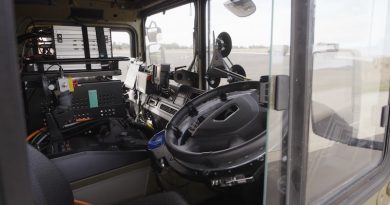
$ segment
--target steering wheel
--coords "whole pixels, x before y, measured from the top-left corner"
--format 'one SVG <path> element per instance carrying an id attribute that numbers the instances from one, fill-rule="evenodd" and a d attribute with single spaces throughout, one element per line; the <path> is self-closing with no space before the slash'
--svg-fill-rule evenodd
<path id="1" fill-rule="evenodd" d="M 254 161 L 258 161 L 265 155 L 267 109 L 259 106 L 259 82 L 253 81 L 243 81 L 234 83 L 216 88 L 199 96 L 188 103 L 184 107 L 178 111 L 168 124 L 166 128 L 165 139 L 165 144 L 167 149 L 171 154 L 171 160 L 183 167 L 204 173 L 208 173 L 214 171 L 226 171 L 238 168 Z"/>

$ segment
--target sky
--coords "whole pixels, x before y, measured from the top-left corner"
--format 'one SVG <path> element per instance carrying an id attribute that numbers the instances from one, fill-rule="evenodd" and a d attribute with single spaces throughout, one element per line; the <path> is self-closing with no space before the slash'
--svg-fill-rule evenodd
<path id="1" fill-rule="evenodd" d="M 128 32 L 122 31 L 114 31 L 110 34 L 112 35 L 113 43 L 122 44 L 122 43 L 129 44 L 130 42 L 130 36 Z"/>
<path id="2" fill-rule="evenodd" d="M 212 39 L 212 31 L 214 31 L 216 36 L 221 32 L 225 31 L 229 33 L 233 41 L 233 45 L 241 46 L 260 45 L 269 45 L 270 41 L 270 37 L 272 1 L 268 0 L 255 1 L 257 11 L 249 17 L 238 17 L 226 9 L 223 4 L 226 1 L 216 0 L 212 0 L 210 10 L 211 21 L 210 25 L 211 34 L 210 38 Z M 175 42 L 181 45 L 192 45 L 192 36 L 194 17 L 194 4 L 189 4 L 166 11 L 165 14 L 161 13 L 156 14 L 148 18 L 146 24 L 147 26 L 151 21 L 155 21 L 162 30 L 163 34 L 162 43 L 170 43 Z"/>
<path id="3" fill-rule="evenodd" d="M 318 42 L 334 42 L 344 46 L 353 48 L 370 47 L 375 50 L 382 48 L 384 43 L 386 33 L 389 28 L 389 22 L 386 21 L 388 18 L 387 14 L 389 6 L 387 0 L 316 0 L 315 41 Z"/>
<path id="4" fill-rule="evenodd" d="M 315 44 L 320 43 L 333 43 L 337 44 L 342 48 L 353 48 L 372 55 L 383 53 L 390 55 L 390 35 L 385 36 L 390 30 L 389 4 L 387 0 L 315 0 Z M 223 4 L 226 0 L 211 0 L 210 28 L 211 32 L 210 38 L 212 41 L 212 33 L 214 30 L 216 36 L 223 31 L 227 31 L 232 38 L 234 46 L 246 46 L 256 45 L 269 46 L 271 42 L 271 35 L 273 40 L 273 45 L 290 45 L 291 0 L 253 0 L 256 6 L 256 12 L 250 16 L 246 17 L 237 17 L 225 8 Z M 162 39 L 161 43 L 176 43 L 180 45 L 188 46 L 192 46 L 192 35 L 194 24 L 195 13 L 193 4 L 189 4 L 172 9 L 151 16 L 147 19 L 146 27 L 154 20 L 162 30 Z M 123 39 L 120 35 L 118 38 Z"/>

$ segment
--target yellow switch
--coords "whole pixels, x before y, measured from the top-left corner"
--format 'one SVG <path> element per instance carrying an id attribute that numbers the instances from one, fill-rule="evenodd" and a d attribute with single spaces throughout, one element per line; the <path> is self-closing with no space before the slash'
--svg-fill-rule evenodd
<path id="1" fill-rule="evenodd" d="M 68 77 L 69 90 L 70 92 L 74 92 L 74 90 L 73 79 L 70 77 Z"/>

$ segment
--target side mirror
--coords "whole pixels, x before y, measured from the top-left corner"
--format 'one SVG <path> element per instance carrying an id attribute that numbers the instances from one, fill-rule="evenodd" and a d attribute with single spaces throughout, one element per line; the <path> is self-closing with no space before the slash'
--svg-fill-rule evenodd
<path id="1" fill-rule="evenodd" d="M 351 146 L 371 149 L 382 150 L 384 146 L 383 142 L 375 141 L 370 139 L 375 139 L 375 136 L 367 136 L 364 138 L 358 137 L 359 123 L 362 97 L 361 80 L 361 72 L 359 62 L 355 60 L 359 55 L 352 50 L 342 50 L 333 45 L 327 44 L 325 50 L 313 52 L 313 76 L 311 114 L 312 122 L 312 129 L 315 134 L 323 138 Z"/>
<path id="2" fill-rule="evenodd" d="M 349 122 L 341 116 L 337 114 L 334 110 L 323 104 L 312 101 L 312 122 L 313 132 L 320 137 L 351 146 L 370 149 L 377 150 L 384 150 L 384 141 L 377 141 L 358 138 L 354 136 L 357 131 L 350 125 L 354 122 Z M 375 136 L 367 136 L 372 139 Z"/>
<path id="3" fill-rule="evenodd" d="M 256 10 L 256 6 L 253 2 L 252 0 L 229 0 L 225 2 L 224 5 L 228 10 L 234 14 L 239 17 L 245 17 L 249 16 L 255 12 Z"/>
<path id="4" fill-rule="evenodd" d="M 312 111 L 312 122 L 313 132 L 318 135 L 324 138 L 336 141 L 347 141 L 352 138 L 353 130 L 352 126 L 341 116 L 337 114 L 334 110 L 327 106 L 318 102 L 312 101 L 311 109 Z"/>
<path id="5" fill-rule="evenodd" d="M 165 57 L 163 47 L 159 44 L 152 44 L 147 47 L 149 55 L 149 60 L 151 61 L 147 63 L 152 64 L 158 65 L 161 64 L 165 62 Z"/>
<path id="6" fill-rule="evenodd" d="M 149 27 L 146 28 L 146 34 L 148 39 L 150 43 L 157 43 L 159 40 L 159 34 L 160 36 L 162 32 L 160 27 L 157 27 L 156 23 L 153 21 L 152 21 L 149 26 Z"/>

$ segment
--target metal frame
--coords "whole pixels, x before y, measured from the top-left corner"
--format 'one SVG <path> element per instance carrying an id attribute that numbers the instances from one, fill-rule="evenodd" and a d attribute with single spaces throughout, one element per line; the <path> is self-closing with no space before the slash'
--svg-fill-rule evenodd
<path id="1" fill-rule="evenodd" d="M 385 134 L 385 142 L 383 153 L 383 159 L 381 163 L 377 167 L 373 169 L 363 176 L 360 177 L 347 187 L 342 187 L 342 188 L 331 193 L 329 197 L 323 199 L 320 203 L 325 204 L 363 204 L 371 197 L 381 189 L 385 185 L 389 183 L 390 177 L 390 152 L 389 148 L 390 142 L 390 120 L 387 124 Z M 388 105 L 390 105 L 390 92 L 389 97 Z M 390 112 L 386 113 L 389 117 Z"/>
<path id="2" fill-rule="evenodd" d="M 291 205 L 305 204 L 306 200 L 306 179 L 307 167 L 308 147 L 311 97 L 312 71 L 312 48 L 314 31 L 312 18 L 313 12 L 313 0 L 292 0 L 291 22 L 291 45 L 290 68 L 290 88 L 289 111 L 288 145 L 287 176 L 287 183 L 286 204 Z"/>
<path id="3" fill-rule="evenodd" d="M 149 8 L 142 11 L 141 14 L 141 18 L 144 19 L 148 16 L 164 11 L 180 6 L 184 5 L 188 3 L 193 3 L 197 0 L 173 0 L 169 1 L 165 1 L 159 4 L 153 6 Z"/>
<path id="4" fill-rule="evenodd" d="M 128 32 L 130 37 L 130 50 L 131 54 L 130 56 L 135 58 L 138 57 L 139 48 L 138 43 L 138 36 L 136 31 L 134 28 L 134 27 L 128 25 L 125 27 L 110 27 L 111 29 L 111 31 L 118 32 Z"/>
<path id="5" fill-rule="evenodd" d="M 98 26 L 107 27 L 115 31 L 124 31 L 129 33 L 130 37 L 130 41 L 131 57 L 138 57 L 138 53 L 140 50 L 138 43 L 138 37 L 136 29 L 131 25 L 122 23 L 115 23 L 107 24 L 103 22 L 99 22 L 83 21 L 76 22 L 72 21 L 56 20 L 44 20 L 38 19 L 34 21 L 34 25 L 53 25 L 53 24 L 66 25 L 73 25 L 78 26 L 81 24 L 87 26 Z M 30 23 L 30 24 L 25 27 L 27 27 L 32 28 L 33 24 Z"/>
<path id="6" fill-rule="evenodd" d="M 207 61 L 206 55 L 207 51 L 206 42 L 207 38 L 206 33 L 206 17 L 207 13 L 206 8 L 207 4 L 207 0 L 199 0 L 195 2 L 196 15 L 197 19 L 196 31 L 197 33 L 197 39 L 195 39 L 197 45 L 196 49 L 198 50 L 198 65 L 197 65 L 199 69 L 198 71 L 199 83 L 199 89 L 205 90 L 206 88 L 206 81 L 204 77 L 206 73 Z"/>
<path id="7" fill-rule="evenodd" d="M 1 136 L 0 151 L 0 204 L 15 205 L 26 204 L 24 205 L 33 204 L 31 188 L 28 171 L 26 144 L 24 140 L 26 133 L 22 99 L 20 77 L 18 71 L 16 47 L 16 37 L 14 25 L 14 9 L 12 0 L 2 0 L 0 3 L 0 35 L 0 65 L 1 69 L 0 80 L 0 106 L 1 106 L 0 113 L 1 120 L 0 127 Z"/>
<path id="8" fill-rule="evenodd" d="M 121 70 L 117 69 L 118 70 L 98 70 L 94 71 L 94 70 L 86 72 L 84 71 L 68 71 L 64 72 L 64 76 L 69 77 L 81 77 L 100 76 L 113 76 L 120 75 L 122 74 Z M 41 80 L 42 78 L 42 73 L 40 72 L 29 72 L 21 75 L 21 79 L 24 81 L 32 81 Z M 57 78 L 61 76 L 60 72 L 52 71 L 47 71 L 49 72 L 45 72 L 45 76 L 49 79 Z"/>
<path id="9" fill-rule="evenodd" d="M 292 21 L 291 28 L 292 32 L 291 45 L 290 80 L 290 109 L 289 113 L 288 160 L 287 204 L 306 204 L 306 181 L 308 148 L 308 135 L 311 99 L 312 75 L 312 47 L 314 32 L 314 0 L 292 0 Z M 382 163 L 368 173 L 356 180 L 351 184 L 338 190 L 334 190 L 333 193 L 329 193 L 329 197 L 323 199 L 318 203 L 323 204 L 361 204 L 365 202 L 382 188 L 386 184 L 390 178 L 390 154 L 389 150 L 390 138 L 390 122 L 388 122 L 386 130 L 386 144 L 384 148 L 384 157 Z"/>

